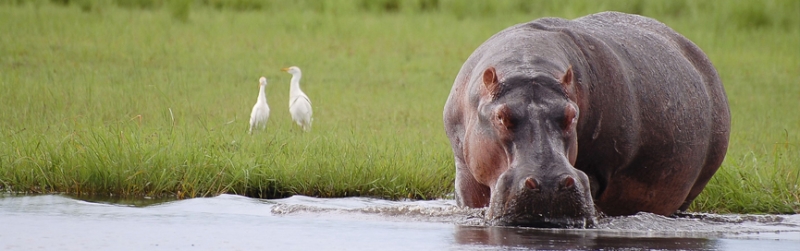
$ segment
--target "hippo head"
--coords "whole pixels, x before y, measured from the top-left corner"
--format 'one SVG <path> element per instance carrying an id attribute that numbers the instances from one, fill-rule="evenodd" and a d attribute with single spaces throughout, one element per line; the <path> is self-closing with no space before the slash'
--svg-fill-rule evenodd
<path id="1" fill-rule="evenodd" d="M 493 141 L 491 145 L 503 148 L 486 157 L 500 159 L 493 161 L 479 161 L 483 163 L 500 163 L 490 168 L 495 170 L 493 177 L 487 183 L 491 190 L 487 219 L 494 225 L 504 225 L 546 227 L 583 227 L 592 223 L 595 211 L 587 175 L 574 167 L 577 154 L 577 141 L 576 130 L 579 112 L 575 99 L 572 68 L 568 68 L 562 75 L 542 73 L 508 74 L 500 78 L 494 67 L 490 67 L 483 72 L 483 82 L 478 109 L 477 123 L 484 140 Z"/>

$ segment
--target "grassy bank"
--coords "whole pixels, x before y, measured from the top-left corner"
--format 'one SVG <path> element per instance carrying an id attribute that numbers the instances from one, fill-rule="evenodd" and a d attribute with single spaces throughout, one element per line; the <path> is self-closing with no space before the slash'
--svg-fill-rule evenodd
<path id="1" fill-rule="evenodd" d="M 446 196 L 453 191 L 453 160 L 441 121 L 442 107 L 461 64 L 479 44 L 502 28 L 546 15 L 572 18 L 603 10 L 617 10 L 656 17 L 696 42 L 716 64 L 728 92 L 733 118 L 731 144 L 723 166 L 691 209 L 706 212 L 800 212 L 800 109 L 800 25 L 800 4 L 792 1 L 740 1 L 735 4 L 698 1 L 545 2 L 517 1 L 482 2 L 456 1 L 211 1 L 100 1 L 42 1 L 0 1 L 0 135 L 0 188 L 20 192 L 58 192 L 128 196 L 166 196 L 189 197 L 231 193 L 260 197 L 279 197 L 294 194 L 428 199 Z M 289 75 L 278 69 L 293 65 L 303 68 L 302 86 L 314 103 L 314 125 L 311 133 L 301 133 L 287 113 Z M 260 75 L 268 78 L 267 96 L 272 112 L 266 131 L 247 135 L 249 112 L 256 99 Z"/>

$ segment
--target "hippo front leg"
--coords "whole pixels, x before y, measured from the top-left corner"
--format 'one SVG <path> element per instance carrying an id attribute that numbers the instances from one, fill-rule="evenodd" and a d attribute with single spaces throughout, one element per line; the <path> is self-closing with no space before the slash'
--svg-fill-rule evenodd
<path id="1" fill-rule="evenodd" d="M 491 192 L 489 187 L 479 183 L 474 177 L 473 175 L 467 168 L 463 161 L 457 158 L 455 161 L 456 163 L 456 170 L 455 189 L 456 199 L 458 206 L 465 206 L 473 208 L 481 208 L 489 205 Z"/>

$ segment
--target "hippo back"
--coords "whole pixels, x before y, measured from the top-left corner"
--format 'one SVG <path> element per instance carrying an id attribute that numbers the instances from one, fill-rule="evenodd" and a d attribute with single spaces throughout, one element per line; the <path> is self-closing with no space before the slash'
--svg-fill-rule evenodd
<path id="1" fill-rule="evenodd" d="M 545 29 L 559 29 L 569 35 L 584 57 L 586 64 L 581 66 L 584 78 L 579 81 L 579 100 L 582 113 L 579 125 L 579 154 L 575 166 L 598 180 L 595 202 L 606 214 L 620 215 L 646 211 L 667 215 L 678 209 L 685 210 L 720 166 L 727 150 L 730 127 L 730 114 L 726 96 L 718 74 L 708 58 L 695 44 L 660 22 L 645 17 L 614 12 L 604 12 L 572 21 L 546 20 L 538 24 Z M 625 205 L 643 205 L 638 208 Z"/>

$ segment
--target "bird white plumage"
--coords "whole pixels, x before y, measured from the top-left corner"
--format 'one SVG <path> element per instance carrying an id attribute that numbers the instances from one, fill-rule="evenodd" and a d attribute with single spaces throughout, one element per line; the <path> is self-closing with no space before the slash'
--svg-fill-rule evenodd
<path id="1" fill-rule="evenodd" d="M 252 132 L 254 128 L 259 129 L 264 129 L 269 117 L 270 109 L 267 103 L 265 92 L 267 81 L 265 77 L 261 77 L 259 80 L 259 93 L 256 104 L 254 106 L 251 112 L 250 119 L 250 126 L 249 133 L 253 133 Z"/>
<path id="2" fill-rule="evenodd" d="M 310 131 L 313 119 L 312 116 L 312 109 L 311 102 L 307 95 L 301 90 L 299 85 L 302 74 L 300 68 L 294 66 L 281 69 L 293 75 L 292 76 L 290 84 L 290 90 L 289 109 L 292 119 L 305 131 Z"/>

